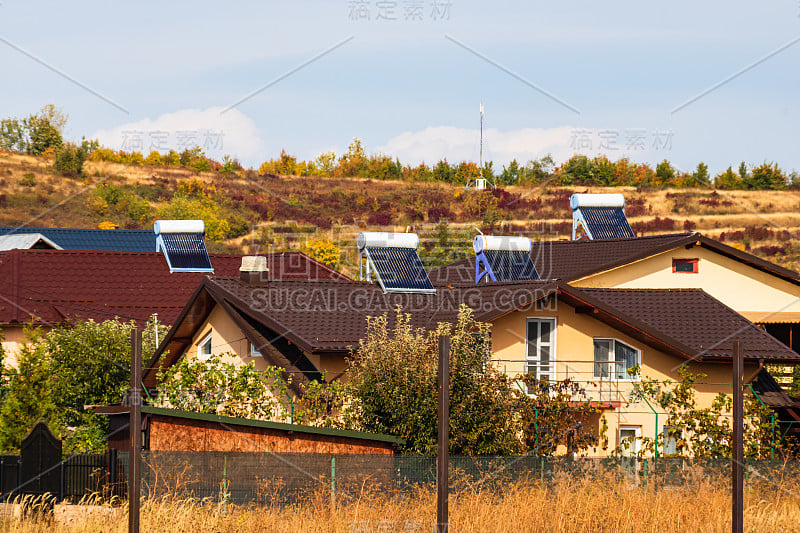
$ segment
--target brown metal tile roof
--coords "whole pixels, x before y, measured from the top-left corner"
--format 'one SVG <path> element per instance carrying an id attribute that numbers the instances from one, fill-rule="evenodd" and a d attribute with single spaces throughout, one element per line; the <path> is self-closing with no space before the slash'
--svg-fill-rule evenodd
<path id="1" fill-rule="evenodd" d="M 0 253 L 0 324 L 16 324 L 29 322 L 32 316 L 45 323 L 60 322 L 66 318 L 81 318 L 101 320 L 117 317 L 145 321 L 156 311 L 161 321 L 168 324 L 174 321 L 189 298 L 205 277 L 204 273 L 170 273 L 162 253 L 152 252 L 54 250 L 13 250 Z M 303 279 L 349 279 L 299 252 L 267 253 L 270 276 L 274 278 Z M 230 276 L 238 274 L 242 256 L 223 254 L 211 254 L 211 260 L 217 274 Z"/>
<path id="2" fill-rule="evenodd" d="M 713 360 L 730 358 L 733 342 L 739 340 L 746 358 L 776 361 L 797 361 L 800 356 L 768 333 L 700 289 L 598 289 L 583 288 L 570 291 L 578 297 L 585 295 L 606 306 L 606 311 L 614 314 L 622 321 L 629 320 L 635 326 L 640 325 L 647 331 L 667 343 L 688 349 L 687 355 L 694 359 Z"/>
<path id="3" fill-rule="evenodd" d="M 531 256 L 541 279 L 559 279 L 570 281 L 642 258 L 650 255 L 695 241 L 696 233 L 682 233 L 622 239 L 596 240 L 569 240 L 535 241 L 532 246 Z M 431 269 L 429 276 L 435 285 L 470 282 L 474 282 L 475 258 L 471 257 L 442 267 Z"/>
<path id="4" fill-rule="evenodd" d="M 731 247 L 695 232 L 658 235 L 626 239 L 537 241 L 533 243 L 531 255 L 540 277 L 544 279 L 559 279 L 569 282 L 652 256 L 681 246 L 696 245 L 709 249 L 760 270 L 794 283 L 800 283 L 800 274 L 743 251 Z M 475 258 L 471 257 L 442 267 L 431 269 L 429 276 L 434 285 L 442 285 L 474 281 Z"/>

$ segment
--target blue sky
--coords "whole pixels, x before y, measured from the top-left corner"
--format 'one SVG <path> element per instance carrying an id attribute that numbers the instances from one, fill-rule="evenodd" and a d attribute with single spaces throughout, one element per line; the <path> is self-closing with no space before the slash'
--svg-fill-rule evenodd
<path id="1" fill-rule="evenodd" d="M 479 101 L 485 104 L 485 155 L 499 167 L 513 157 L 523 161 L 551 152 L 560 161 L 577 151 L 654 163 L 666 157 L 686 171 L 705 161 L 714 173 L 739 162 L 777 161 L 785 170 L 800 169 L 797 141 L 800 38 L 800 2 L 794 0 L 763 2 L 599 2 L 530 3 L 412 0 L 358 2 L 345 0 L 247 3 L 165 2 L 54 2 L 2 0 L 0 7 L 1 116 L 24 116 L 51 102 L 69 113 L 68 137 L 97 137 L 113 148 L 125 148 L 138 141 L 146 151 L 152 146 L 179 148 L 194 138 L 216 158 L 227 153 L 254 167 L 282 150 L 307 159 L 330 149 L 340 154 L 354 137 L 360 137 L 370 152 L 383 151 L 406 162 L 478 159 Z M 227 107 L 304 64 L 309 63 L 225 113 Z M 679 106 L 749 66 L 753 67 L 677 111 Z"/>

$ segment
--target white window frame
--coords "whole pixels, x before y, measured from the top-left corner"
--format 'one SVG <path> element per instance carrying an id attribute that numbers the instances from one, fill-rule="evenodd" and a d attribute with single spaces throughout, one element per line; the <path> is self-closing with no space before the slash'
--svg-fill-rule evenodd
<path id="1" fill-rule="evenodd" d="M 212 340 L 212 336 L 213 332 L 209 332 L 206 336 L 203 337 L 201 341 L 198 342 L 197 349 L 197 359 L 203 361 L 208 360 L 214 352 L 207 354 L 203 354 L 203 348 L 206 344 L 210 344 Z M 210 347 L 213 352 L 213 345 Z"/>
<path id="2" fill-rule="evenodd" d="M 618 427 L 617 436 L 617 444 L 621 452 L 623 457 L 635 457 L 641 449 L 642 430 L 642 426 L 638 425 L 622 425 Z M 623 449 L 623 443 L 622 432 L 626 430 L 633 430 L 635 436 L 632 449 Z"/>
<path id="3" fill-rule="evenodd" d="M 249 355 L 251 358 L 262 357 L 262 355 L 260 351 L 256 349 L 254 344 L 251 342 L 249 342 L 250 349 L 250 353 Z"/>
<path id="4" fill-rule="evenodd" d="M 616 362 L 616 343 L 620 343 L 632 349 L 636 352 L 636 363 L 634 366 L 641 366 L 642 360 L 642 353 L 640 349 L 626 342 L 614 337 L 593 337 L 592 341 L 593 355 L 592 361 L 593 377 L 595 380 L 616 381 L 638 381 L 640 377 L 628 375 L 626 367 L 622 373 L 622 378 L 616 377 L 616 371 L 610 372 L 608 377 L 604 377 L 596 372 L 596 362 L 594 348 L 595 341 L 611 341 L 612 345 L 608 355 L 615 357 L 611 362 Z"/>
<path id="5" fill-rule="evenodd" d="M 538 352 L 540 347 L 545 346 L 550 347 L 549 362 L 550 368 L 548 372 L 536 372 L 535 377 L 540 380 L 544 375 L 550 381 L 555 381 L 557 375 L 556 368 L 557 319 L 554 317 L 528 317 L 526 321 L 525 343 L 526 347 L 526 375 L 528 372 L 528 365 L 532 362 L 540 362 L 539 353 L 535 357 L 531 357 L 531 345 L 529 341 L 529 330 L 532 324 L 538 324 L 542 322 L 548 322 L 551 324 L 550 337 L 550 341 L 546 343 L 538 343 L 536 349 Z"/>

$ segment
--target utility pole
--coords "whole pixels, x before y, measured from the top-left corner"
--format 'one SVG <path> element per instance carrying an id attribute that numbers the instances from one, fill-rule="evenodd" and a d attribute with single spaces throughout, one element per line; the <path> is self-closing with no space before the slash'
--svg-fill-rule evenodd
<path id="1" fill-rule="evenodd" d="M 732 471 L 732 533 L 739 533 L 743 532 L 743 450 L 743 385 L 742 381 L 743 367 L 743 356 L 739 340 L 733 343 L 733 438 Z"/>
<path id="2" fill-rule="evenodd" d="M 437 470 L 437 533 L 448 533 L 449 529 L 448 502 L 449 476 L 449 363 L 449 336 L 439 336 L 438 393 L 438 447 Z"/>
<path id="3" fill-rule="evenodd" d="M 129 397 L 130 419 L 129 423 L 130 437 L 128 495 L 129 503 L 129 533 L 139 533 L 141 468 L 140 453 L 142 438 L 141 434 L 142 374 L 142 331 L 135 327 L 131 333 L 131 367 Z"/>

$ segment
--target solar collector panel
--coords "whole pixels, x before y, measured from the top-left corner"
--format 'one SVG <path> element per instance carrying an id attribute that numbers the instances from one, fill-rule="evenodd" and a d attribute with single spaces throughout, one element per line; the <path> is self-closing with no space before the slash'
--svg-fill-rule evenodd
<path id="1" fill-rule="evenodd" d="M 162 233 L 160 236 L 162 240 L 164 248 L 164 252 L 170 264 L 171 270 L 177 271 L 184 270 L 214 272 L 201 234 L 193 233 Z"/>
<path id="2" fill-rule="evenodd" d="M 385 291 L 411 291 L 420 292 L 427 291 L 434 292 L 435 290 L 415 249 L 409 248 L 366 247 L 366 253 L 376 271 L 379 282 Z"/>
<path id="3" fill-rule="evenodd" d="M 483 250 L 496 281 L 508 281 L 539 280 L 540 278 L 528 251 L 510 250 Z"/>
<path id="4" fill-rule="evenodd" d="M 585 228 L 593 239 L 608 239 L 631 238 L 636 237 L 627 220 L 622 207 L 579 207 L 580 213 L 587 227 Z"/>

